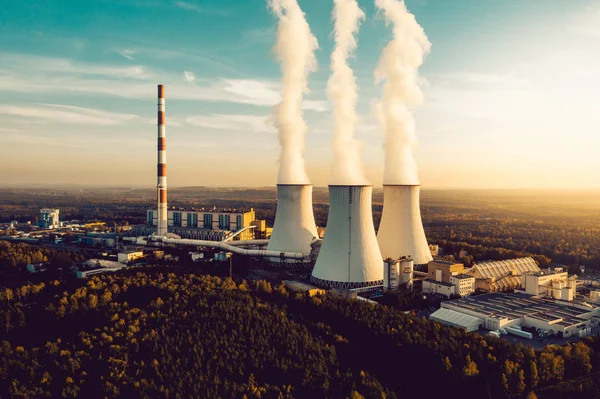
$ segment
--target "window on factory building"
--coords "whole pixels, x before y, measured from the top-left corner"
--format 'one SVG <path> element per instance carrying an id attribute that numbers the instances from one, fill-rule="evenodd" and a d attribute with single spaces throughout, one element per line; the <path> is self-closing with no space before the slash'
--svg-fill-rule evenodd
<path id="1" fill-rule="evenodd" d="M 236 224 L 237 229 L 238 229 L 242 228 L 242 217 L 241 215 L 237 215 L 236 218 Z"/>
<path id="2" fill-rule="evenodd" d="M 204 227 L 207 228 L 212 228 L 212 214 L 204 214 Z"/>
<path id="3" fill-rule="evenodd" d="M 177 227 L 180 227 L 181 225 L 181 213 L 179 212 L 174 212 L 173 215 L 173 225 Z"/>
<path id="4" fill-rule="evenodd" d="M 228 215 L 219 215 L 219 228 L 222 229 L 229 229 L 230 216 Z"/>
<path id="5" fill-rule="evenodd" d="M 187 218 L 188 227 L 196 228 L 198 223 L 197 218 L 197 214 L 195 213 L 188 213 Z"/>
<path id="6" fill-rule="evenodd" d="M 152 225 L 153 221 L 153 213 L 152 211 L 148 211 L 147 214 L 147 223 L 151 225 Z"/>

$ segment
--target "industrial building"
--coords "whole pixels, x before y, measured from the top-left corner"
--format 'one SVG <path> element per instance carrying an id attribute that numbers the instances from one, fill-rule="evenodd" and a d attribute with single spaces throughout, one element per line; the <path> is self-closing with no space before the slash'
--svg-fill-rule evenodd
<path id="1" fill-rule="evenodd" d="M 56 229 L 60 227 L 59 215 L 60 213 L 59 209 L 51 209 L 45 208 L 40 210 L 40 218 L 36 226 L 46 229 Z"/>
<path id="2" fill-rule="evenodd" d="M 272 229 L 267 228 L 265 220 L 256 220 L 254 208 L 247 209 L 214 209 L 207 210 L 167 210 L 167 230 L 183 238 L 216 241 L 220 241 L 228 239 L 244 240 L 265 239 L 270 236 Z M 147 210 L 147 224 L 133 227 L 132 234 L 136 236 L 148 236 L 154 232 L 158 223 L 158 210 Z M 232 236 L 237 233 L 236 237 Z"/>
<path id="3" fill-rule="evenodd" d="M 359 186 L 335 185 L 329 185 L 329 211 L 326 232 L 318 257 L 311 275 L 311 283 L 322 287 L 350 289 L 357 288 L 379 287 L 383 286 L 383 259 L 377 241 L 372 214 L 372 186 L 363 185 Z"/>
<path id="4" fill-rule="evenodd" d="M 85 278 L 89 277 L 93 275 L 117 271 L 127 267 L 127 266 L 121 263 L 107 260 L 95 259 L 91 259 L 81 264 L 76 266 L 76 274 L 78 278 Z"/>
<path id="5" fill-rule="evenodd" d="M 459 327 L 472 331 L 481 328 L 494 331 L 508 330 L 515 333 L 523 327 L 535 329 L 540 333 L 555 335 L 562 338 L 587 335 L 591 333 L 591 328 L 598 326 L 600 322 L 599 314 L 600 308 L 597 304 L 579 303 L 569 303 L 534 297 L 526 294 L 516 293 L 490 293 L 482 295 L 466 297 L 441 303 L 441 308 L 430 316 L 432 320 Z M 522 334 L 516 334 L 523 337 L 531 333 Z"/>
<path id="6" fill-rule="evenodd" d="M 313 296 L 326 293 L 324 292 L 326 291 L 322 289 L 309 284 L 304 283 L 299 281 L 289 280 L 283 280 L 284 284 L 287 289 L 292 292 L 299 293 L 306 293 L 310 296 Z"/>
<path id="7" fill-rule="evenodd" d="M 450 259 L 441 258 L 438 258 L 428 263 L 427 276 L 429 277 L 422 282 L 422 290 L 424 293 L 437 294 L 449 297 L 453 295 L 465 296 L 475 292 L 475 280 L 474 276 L 464 273 L 465 269 L 463 264 Z"/>
<path id="8" fill-rule="evenodd" d="M 401 286 L 408 286 L 412 285 L 414 268 L 414 263 L 411 257 L 403 257 L 403 258 L 394 260 L 392 259 L 386 259 L 384 262 L 384 278 L 383 287 L 384 291 L 395 291 L 399 290 Z"/>
<path id="9" fill-rule="evenodd" d="M 416 268 L 424 268 L 433 258 L 424 231 L 420 209 L 420 185 L 388 185 L 384 184 L 384 200 L 381 221 L 377 236 L 379 247 L 384 258 L 398 259 L 404 256 L 411 256 Z"/>
<path id="10" fill-rule="evenodd" d="M 143 251 L 133 250 L 129 250 L 129 251 L 118 252 L 117 258 L 118 262 L 123 264 L 127 264 L 134 261 L 145 258 L 144 257 L 144 255 Z"/>
<path id="11" fill-rule="evenodd" d="M 575 295 L 577 282 L 577 275 L 569 276 L 567 271 L 560 267 L 534 272 L 525 272 L 523 275 L 523 287 L 527 294 L 566 301 L 572 301 Z"/>
<path id="12" fill-rule="evenodd" d="M 530 257 L 522 258 L 498 261 L 490 261 L 478 263 L 471 268 L 465 271 L 466 273 L 474 276 L 476 281 L 476 289 L 489 292 L 506 291 L 523 287 L 523 274 L 531 272 L 537 273 L 541 270 L 534 259 Z"/>
<path id="13" fill-rule="evenodd" d="M 454 275 L 450 277 L 450 282 L 455 288 L 455 294 L 462 297 L 470 294 L 475 291 L 475 279 L 472 275 L 466 274 L 457 274 L 459 275 Z"/>
<path id="14" fill-rule="evenodd" d="M 451 259 L 441 258 L 437 258 L 429 262 L 427 266 L 427 270 L 428 278 L 432 280 L 450 283 L 450 277 L 454 275 L 462 274 L 465 269 L 463 264 L 455 261 Z"/>

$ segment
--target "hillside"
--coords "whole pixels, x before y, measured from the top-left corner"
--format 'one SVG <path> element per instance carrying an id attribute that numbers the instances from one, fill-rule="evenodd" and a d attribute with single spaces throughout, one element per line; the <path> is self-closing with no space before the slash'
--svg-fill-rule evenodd
<path id="1" fill-rule="evenodd" d="M 110 275 L 102 275 L 85 282 L 38 284 L 0 291 L 0 397 L 23 398 L 53 397 L 228 398 L 240 397 L 283 398 L 374 398 L 435 397 L 461 391 L 461 397 L 496 398 L 528 394 L 535 386 L 540 398 L 596 397 L 599 388 L 591 378 L 600 369 L 598 341 L 588 339 L 572 346 L 547 348 L 543 353 L 426 321 L 385 306 L 328 297 L 307 297 L 286 292 L 282 286 L 274 287 L 265 282 L 237 282 L 212 276 L 173 272 L 160 268 L 146 268 Z M 553 386 L 569 378 L 577 383 Z"/>

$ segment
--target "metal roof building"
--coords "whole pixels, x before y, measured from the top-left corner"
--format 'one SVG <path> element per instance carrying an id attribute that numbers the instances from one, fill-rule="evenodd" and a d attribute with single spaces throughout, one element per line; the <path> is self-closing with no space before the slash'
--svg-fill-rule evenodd
<path id="1" fill-rule="evenodd" d="M 491 292 L 498 291 L 503 291 L 518 288 L 523 286 L 522 275 L 529 272 L 539 272 L 540 270 L 535 260 L 530 257 L 522 258 L 498 261 L 489 261 L 476 264 L 466 272 L 476 277 L 476 288 Z"/>
<path id="2" fill-rule="evenodd" d="M 552 300 L 538 298 L 524 294 L 491 293 L 482 295 L 466 297 L 441 303 L 441 308 L 477 318 L 482 320 L 481 326 L 492 331 L 511 326 L 521 326 L 538 328 L 556 333 L 560 336 L 565 337 L 588 334 L 589 328 L 598 323 L 599 307 L 586 304 L 580 304 L 560 302 Z M 447 314 L 453 315 L 453 313 L 442 313 L 442 315 Z M 446 320 L 440 316 L 439 320 Z"/>
<path id="3" fill-rule="evenodd" d="M 459 328 L 465 328 L 467 332 L 476 331 L 484 324 L 484 319 L 458 312 L 450 309 L 440 308 L 435 312 L 430 315 L 430 319 L 437 322 Z"/>

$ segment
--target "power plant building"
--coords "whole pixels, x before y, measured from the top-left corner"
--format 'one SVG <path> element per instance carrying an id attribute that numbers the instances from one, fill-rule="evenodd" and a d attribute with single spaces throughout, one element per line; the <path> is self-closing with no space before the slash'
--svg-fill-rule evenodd
<path id="1" fill-rule="evenodd" d="M 441 308 L 430 316 L 432 320 L 459 327 L 463 327 L 470 331 L 474 330 L 472 318 L 476 318 L 477 327 L 489 330 L 506 332 L 525 337 L 531 338 L 531 333 L 520 332 L 522 327 L 532 328 L 544 335 L 555 335 L 562 338 L 586 336 L 591 333 L 592 328 L 598 326 L 600 320 L 597 315 L 600 310 L 597 304 L 583 303 L 573 303 L 569 304 L 548 299 L 534 297 L 520 293 L 490 293 L 442 302 Z M 465 314 L 470 318 L 464 318 Z"/>
<path id="2" fill-rule="evenodd" d="M 55 229 L 60 227 L 59 215 L 60 213 L 59 209 L 51 209 L 45 208 L 40 210 L 40 218 L 36 226 L 46 229 Z"/>
<path id="3" fill-rule="evenodd" d="M 476 264 L 466 272 L 474 276 L 476 281 L 476 289 L 489 292 L 505 291 L 524 287 L 523 275 L 530 272 L 540 272 L 540 268 L 534 259 L 530 257 L 498 261 L 489 261 Z"/>
<path id="4" fill-rule="evenodd" d="M 365 186 L 329 185 L 329 192 L 330 204 L 326 232 L 318 257 L 311 276 L 311 282 L 322 287 L 348 289 L 358 289 L 383 286 L 383 259 L 377 242 L 372 215 L 372 186 Z"/>
<path id="5" fill-rule="evenodd" d="M 220 210 L 216 209 L 208 210 L 167 210 L 167 227 L 169 232 L 176 234 L 183 238 L 217 241 L 225 240 L 237 232 L 239 233 L 233 239 L 240 240 L 265 239 L 269 237 L 271 229 L 267 228 L 265 220 L 256 220 L 254 208 L 247 210 Z M 133 235 L 145 235 L 153 230 L 148 226 L 158 226 L 158 210 L 147 210 L 147 221 L 146 226 L 134 226 Z"/>
<path id="6" fill-rule="evenodd" d="M 399 290 L 401 286 L 411 286 L 413 281 L 413 261 L 409 256 L 404 258 L 395 260 L 390 259 L 384 260 L 384 278 L 383 287 L 385 291 L 395 291 Z"/>
<path id="7" fill-rule="evenodd" d="M 453 295 L 464 296 L 471 294 L 475 291 L 475 279 L 472 275 L 464 274 L 465 269 L 463 264 L 454 261 L 450 259 L 438 258 L 428 263 L 428 278 L 422 281 L 422 290 L 424 293 L 437 294 L 449 297 Z"/>
<path id="8" fill-rule="evenodd" d="M 422 221 L 420 207 L 420 185 L 384 185 L 384 194 L 383 209 L 380 226 L 377 235 L 379 245 L 384 258 L 398 259 L 404 256 L 411 256 L 414 262 L 415 267 L 423 269 L 433 258 L 425 234 Z"/>
<path id="9" fill-rule="evenodd" d="M 523 287 L 526 292 L 531 295 L 566 301 L 572 301 L 575 295 L 577 280 L 577 275 L 568 276 L 568 272 L 560 268 L 542 270 L 538 272 L 525 272 L 523 275 Z"/>

